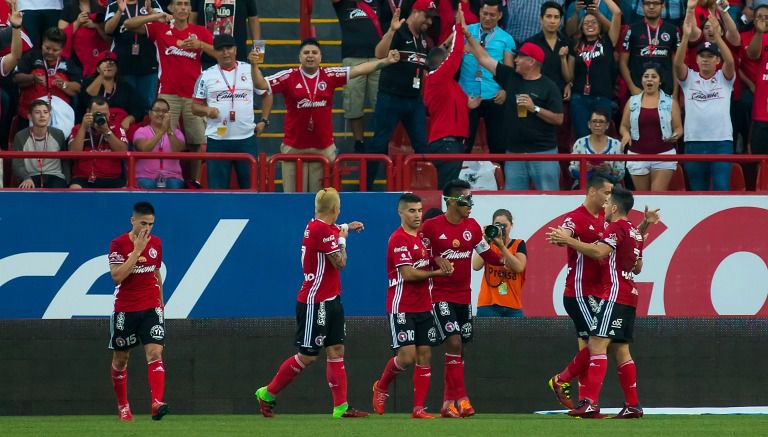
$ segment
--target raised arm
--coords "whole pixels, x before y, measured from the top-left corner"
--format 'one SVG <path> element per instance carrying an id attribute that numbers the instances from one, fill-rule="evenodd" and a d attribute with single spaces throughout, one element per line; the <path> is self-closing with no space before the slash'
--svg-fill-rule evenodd
<path id="1" fill-rule="evenodd" d="M 747 55 L 750 59 L 757 60 L 761 59 L 761 54 L 763 43 L 763 36 L 768 30 L 768 20 L 761 20 L 755 17 L 754 24 L 755 32 L 753 37 L 747 49 Z"/>
<path id="2" fill-rule="evenodd" d="M 22 41 L 21 37 L 22 19 L 21 13 L 17 9 L 16 0 L 13 0 L 9 2 L 11 13 L 9 17 L 9 21 L 12 28 L 11 47 L 11 52 L 2 58 L 0 69 L 1 75 L 8 75 L 16 66 L 22 55 Z"/>
<path id="3" fill-rule="evenodd" d="M 735 77 L 736 70 L 734 57 L 728 45 L 721 35 L 721 28 L 719 22 L 713 14 L 709 19 L 709 23 L 712 28 L 715 38 L 715 42 L 719 49 L 721 58 L 723 62 L 722 71 L 724 76 L 728 81 Z"/>
<path id="4" fill-rule="evenodd" d="M 400 61 L 400 53 L 396 50 L 390 50 L 386 58 L 367 62 L 353 66 L 350 70 L 349 75 L 350 79 L 360 76 L 368 75 L 375 71 L 396 63 Z"/>
<path id="5" fill-rule="evenodd" d="M 687 14 L 683 25 L 682 34 L 682 38 L 680 43 L 680 47 L 676 50 L 673 65 L 673 70 L 677 80 L 682 81 L 686 81 L 688 74 L 688 67 L 685 62 L 686 49 L 690 39 L 692 29 L 696 27 L 694 21 L 693 13 Z"/>
<path id="6" fill-rule="evenodd" d="M 133 17 L 124 21 L 124 27 L 128 30 L 141 34 L 146 34 L 146 24 L 153 22 L 168 23 L 172 18 L 172 16 L 163 12 L 156 12 L 150 15 Z"/>
<path id="7" fill-rule="evenodd" d="M 406 19 L 400 19 L 400 10 L 398 7 L 394 13 L 389 28 L 377 45 L 375 49 L 375 56 L 380 59 L 387 57 L 389 52 L 394 35 L 398 29 L 402 26 Z"/>
<path id="8" fill-rule="evenodd" d="M 603 0 L 611 12 L 612 16 L 608 33 L 611 41 L 614 46 L 618 43 L 621 27 L 621 21 L 622 13 L 620 7 L 616 4 L 614 0 Z M 602 16 L 601 12 L 598 16 Z"/>
<path id="9" fill-rule="evenodd" d="M 259 68 L 258 69 L 259 53 L 256 51 L 252 51 L 248 56 L 248 61 L 251 65 L 251 69 L 253 84 L 256 89 L 265 90 L 269 90 L 269 85 Z"/>

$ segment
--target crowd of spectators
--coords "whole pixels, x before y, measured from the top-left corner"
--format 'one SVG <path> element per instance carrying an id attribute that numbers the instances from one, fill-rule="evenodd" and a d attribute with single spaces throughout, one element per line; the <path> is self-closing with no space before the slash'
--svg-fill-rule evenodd
<path id="1" fill-rule="evenodd" d="M 354 143 L 338 150 L 385 154 L 397 125 L 401 123 L 417 153 L 472 153 L 480 144 L 491 153 L 656 154 L 768 154 L 768 0 L 330 0 L 341 28 L 341 59 L 322 58 L 323 47 L 316 41 L 301 46 L 317 52 L 308 56 L 341 63 L 338 83 L 344 86 L 343 105 Z M 268 127 L 273 91 L 289 73 L 281 72 L 264 78 L 265 91 L 254 87 L 246 63 L 253 48 L 247 41 L 262 39 L 256 0 L 3 0 L 0 4 L 0 73 L 2 77 L 0 139 L 5 144 L 11 119 L 15 116 L 14 133 L 4 148 L 45 151 L 198 151 L 204 143 L 209 151 L 258 152 L 257 136 Z M 119 160 L 93 159 L 69 163 L 30 159 L 13 162 L 13 185 L 22 188 L 46 187 L 99 188 L 124 186 L 126 174 Z M 324 110 L 314 98 L 336 88 L 317 78 L 308 118 L 300 109 L 304 99 L 286 98 L 284 151 L 322 154 L 331 160 L 336 156 L 335 142 L 326 138 L 333 130 L 330 114 L 332 97 Z M 679 163 L 668 161 L 606 161 L 597 156 L 589 160 L 586 170 L 641 190 L 666 191 Z M 505 189 L 561 189 L 564 177 L 578 179 L 582 168 L 574 162 L 505 161 Z M 189 166 L 158 159 L 140 165 L 142 188 L 176 188 L 200 186 L 201 163 L 193 160 Z M 692 190 L 730 190 L 731 162 L 687 163 L 683 166 Z M 209 182 L 218 189 L 227 187 L 230 164 L 207 163 Z M 229 69 L 233 81 L 248 80 L 247 96 L 236 103 L 239 87 L 210 88 L 220 75 L 226 83 Z M 459 164 L 436 162 L 439 186 L 459 173 Z M 365 139 L 363 125 L 366 103 L 372 107 L 373 138 Z M 226 110 L 211 106 L 212 94 L 229 96 L 232 107 Z M 289 71 L 314 81 L 301 52 L 299 65 Z M 247 106 L 262 110 L 261 120 L 243 117 Z M 369 163 L 368 186 L 377 178 L 378 164 Z M 391 49 L 399 52 L 395 64 L 372 62 L 391 57 Z M 238 170 L 239 186 L 247 187 L 247 173 Z M 350 71 L 367 63 L 373 68 Z"/>

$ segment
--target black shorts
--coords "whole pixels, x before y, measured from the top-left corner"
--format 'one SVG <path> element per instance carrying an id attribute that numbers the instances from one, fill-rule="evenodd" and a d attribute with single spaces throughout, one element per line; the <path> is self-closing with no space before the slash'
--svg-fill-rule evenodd
<path id="1" fill-rule="evenodd" d="M 472 308 L 471 304 L 458 304 L 444 301 L 433 303 L 433 310 L 438 332 L 442 341 L 453 335 L 460 335 L 463 343 L 467 343 L 471 341 L 472 337 Z"/>
<path id="2" fill-rule="evenodd" d="M 589 337 L 590 333 L 590 328 L 594 321 L 594 315 L 599 306 L 600 299 L 590 296 L 580 298 L 574 297 L 563 297 L 563 304 L 567 313 L 572 320 L 576 329 L 577 337 L 581 338 L 586 341 Z"/>
<path id="3" fill-rule="evenodd" d="M 390 329 L 392 337 L 392 348 L 396 349 L 402 346 L 412 345 L 421 346 L 436 346 L 438 343 L 437 328 L 435 324 L 435 317 L 431 310 L 426 312 L 389 314 Z"/>
<path id="4" fill-rule="evenodd" d="M 153 344 L 164 345 L 165 334 L 163 308 L 157 307 L 155 308 L 134 312 L 113 312 L 110 318 L 110 341 L 107 348 L 118 351 L 126 351 L 138 345 L 140 340 L 142 345 Z"/>
<path id="5" fill-rule="evenodd" d="M 344 312 L 340 297 L 314 304 L 309 304 L 297 302 L 296 309 L 297 329 L 295 337 L 295 343 L 302 355 L 317 356 L 322 348 L 344 343 L 345 333 L 345 325 Z"/>
<path id="6" fill-rule="evenodd" d="M 636 315 L 636 307 L 629 306 L 603 300 L 598 312 L 596 312 L 595 320 L 592 325 L 590 335 L 598 337 L 609 338 L 618 343 L 628 343 L 633 341 L 633 331 Z"/>

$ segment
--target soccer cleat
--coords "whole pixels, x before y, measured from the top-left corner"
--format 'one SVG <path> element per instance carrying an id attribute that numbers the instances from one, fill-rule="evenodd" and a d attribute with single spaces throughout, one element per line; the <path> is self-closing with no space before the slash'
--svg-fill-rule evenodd
<path id="1" fill-rule="evenodd" d="M 133 421 L 133 417 L 130 408 L 128 404 L 124 404 L 126 405 L 118 406 L 119 418 L 121 421 L 125 422 L 129 422 Z"/>
<path id="2" fill-rule="evenodd" d="M 600 407 L 594 404 L 588 399 L 584 399 L 579 401 L 575 408 L 568 412 L 568 415 L 572 417 L 587 418 L 602 418 L 605 416 L 600 414 Z"/>
<path id="3" fill-rule="evenodd" d="M 566 382 L 559 381 L 558 374 L 549 379 L 548 385 L 555 395 L 559 403 L 567 409 L 572 410 L 574 406 L 571 395 L 571 387 L 570 383 Z"/>
<path id="4" fill-rule="evenodd" d="M 642 418 L 644 414 L 641 405 L 631 406 L 624 402 L 624 406 L 622 409 L 617 415 L 612 418 L 617 419 L 631 419 Z"/>
<path id="5" fill-rule="evenodd" d="M 447 407 L 443 407 L 441 410 L 441 417 L 446 418 L 460 418 L 462 417 L 459 411 L 456 406 L 455 402 L 451 402 Z"/>
<path id="6" fill-rule="evenodd" d="M 426 408 L 421 407 L 423 408 L 418 408 L 413 410 L 412 414 L 412 418 L 417 419 L 433 419 L 436 417 L 426 412 Z"/>
<path id="7" fill-rule="evenodd" d="M 458 409 L 460 416 L 464 418 L 473 416 L 475 413 L 475 411 L 468 399 L 462 399 L 458 401 Z"/>
<path id="8" fill-rule="evenodd" d="M 274 417 L 274 408 L 276 404 L 274 397 L 268 393 L 266 386 L 257 389 L 255 395 L 259 403 L 261 414 L 265 417 L 269 418 Z"/>
<path id="9" fill-rule="evenodd" d="M 370 413 L 359 410 L 349 407 L 348 403 L 344 403 L 334 408 L 332 414 L 333 418 L 357 418 L 366 417 L 370 415 Z"/>
<path id="10" fill-rule="evenodd" d="M 159 401 L 155 401 L 152 405 L 152 420 L 160 421 L 164 416 L 168 414 L 169 410 L 168 405 L 164 402 Z"/>
<path id="11" fill-rule="evenodd" d="M 376 413 L 380 415 L 384 414 L 385 410 L 385 405 L 388 398 L 388 393 L 378 387 L 378 380 L 374 382 L 372 390 L 373 390 L 373 399 L 372 401 L 373 409 Z"/>

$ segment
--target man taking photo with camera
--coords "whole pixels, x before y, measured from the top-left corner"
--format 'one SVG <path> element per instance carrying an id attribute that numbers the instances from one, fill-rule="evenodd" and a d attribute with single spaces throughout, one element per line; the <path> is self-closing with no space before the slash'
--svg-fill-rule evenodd
<path id="1" fill-rule="evenodd" d="M 92 152 L 120 152 L 128 150 L 126 134 L 122 127 L 109 124 L 109 104 L 102 96 L 96 96 L 91 101 L 81 123 L 73 128 L 69 143 L 69 150 L 77 152 L 83 151 Z M 109 188 L 120 188 L 125 186 L 125 179 L 123 173 L 121 161 L 117 159 L 77 159 L 73 165 L 72 178 L 70 188 L 76 189 Z"/>

